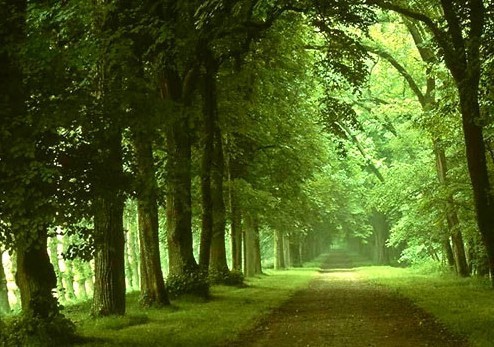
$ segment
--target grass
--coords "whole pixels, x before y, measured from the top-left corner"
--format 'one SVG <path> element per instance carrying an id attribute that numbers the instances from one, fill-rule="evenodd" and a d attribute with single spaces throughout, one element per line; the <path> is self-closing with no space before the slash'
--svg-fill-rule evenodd
<path id="1" fill-rule="evenodd" d="M 266 270 L 264 275 L 246 280 L 247 286 L 241 288 L 222 286 L 212 286 L 212 300 L 205 301 L 188 297 L 176 300 L 171 307 L 162 309 L 142 309 L 138 303 L 138 293 L 129 294 L 127 298 L 127 314 L 122 317 L 110 317 L 95 319 L 89 316 L 90 302 L 66 308 L 65 314 L 76 323 L 80 335 L 88 341 L 83 346 L 212 346 L 232 341 L 242 332 L 251 328 L 274 308 L 278 307 L 292 295 L 296 290 L 306 287 L 315 274 L 319 264 L 315 262 L 309 267 L 281 271 Z"/>
<path id="2" fill-rule="evenodd" d="M 434 271 L 425 272 L 424 269 L 402 268 L 395 268 L 383 266 L 373 266 L 371 267 L 360 267 L 356 269 L 362 278 L 378 285 L 388 287 L 399 294 L 409 298 L 422 308 L 435 316 L 452 331 L 467 337 L 472 345 L 480 347 L 494 346 L 494 292 L 488 281 L 474 278 L 459 278 L 451 274 L 444 274 Z"/>

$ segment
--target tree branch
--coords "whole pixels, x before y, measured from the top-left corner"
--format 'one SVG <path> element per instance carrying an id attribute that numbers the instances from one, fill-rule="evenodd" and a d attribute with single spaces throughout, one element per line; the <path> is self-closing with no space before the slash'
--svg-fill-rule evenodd
<path id="1" fill-rule="evenodd" d="M 386 60 L 398 71 L 407 82 L 414 93 L 417 97 L 421 105 L 424 107 L 426 102 L 424 95 L 412 76 L 410 74 L 391 54 L 378 47 L 374 47 L 366 44 L 362 44 L 362 48 L 363 47 L 370 52 L 376 54 L 382 58 Z"/>

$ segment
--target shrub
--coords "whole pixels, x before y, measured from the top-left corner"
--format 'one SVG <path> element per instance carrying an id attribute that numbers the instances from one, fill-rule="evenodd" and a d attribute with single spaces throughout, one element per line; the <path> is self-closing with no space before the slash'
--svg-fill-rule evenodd
<path id="1" fill-rule="evenodd" d="M 196 296 L 207 298 L 209 295 L 209 284 L 207 275 L 203 272 L 196 270 L 192 270 L 179 275 L 169 275 L 167 279 L 167 286 L 170 296 L 175 297 L 186 294 L 190 294 Z"/>
<path id="2" fill-rule="evenodd" d="M 239 286 L 243 285 L 244 281 L 244 276 L 242 272 L 238 270 L 227 271 L 218 271 L 210 270 L 209 275 L 209 281 L 214 284 L 222 284 L 230 286 Z"/>
<path id="3" fill-rule="evenodd" d="M 10 320 L 0 326 L 0 345 L 5 346 L 65 346 L 72 345 L 77 339 L 75 332 L 75 325 L 62 314 L 58 314 L 45 318 L 34 317 L 28 314 L 24 314 Z"/>

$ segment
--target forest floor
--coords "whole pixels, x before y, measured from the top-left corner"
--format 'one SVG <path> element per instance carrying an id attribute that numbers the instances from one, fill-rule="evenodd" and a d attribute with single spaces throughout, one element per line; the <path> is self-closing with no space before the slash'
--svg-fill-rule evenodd
<path id="1" fill-rule="evenodd" d="M 386 287 L 377 285 L 364 279 L 355 268 L 351 257 L 343 251 L 334 250 L 329 256 L 316 277 L 306 289 L 299 290 L 287 302 L 267 316 L 252 330 L 242 333 L 237 340 L 228 342 L 227 346 L 398 346 L 468 346 L 466 339 L 449 332 L 435 317 L 418 307 L 409 299 Z"/>

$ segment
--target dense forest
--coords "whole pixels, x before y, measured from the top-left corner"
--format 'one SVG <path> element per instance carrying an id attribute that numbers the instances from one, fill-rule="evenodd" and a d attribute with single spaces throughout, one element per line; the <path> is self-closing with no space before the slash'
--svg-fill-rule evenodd
<path id="1" fill-rule="evenodd" d="M 75 335 L 75 324 L 64 316 L 62 305 L 92 299 L 91 314 L 96 317 L 126 314 L 126 293 L 139 290 L 140 304 L 146 307 L 166 307 L 183 293 L 207 298 L 211 284 L 241 285 L 245 277 L 260 275 L 264 268 L 296 267 L 335 246 L 345 246 L 380 263 L 405 266 L 431 261 L 462 276 L 494 277 L 494 149 L 494 2 L 487 0 L 371 0 L 363 1 L 233 0 L 182 1 L 160 0 L 0 0 L 0 241 L 3 267 L 0 272 L 0 311 L 6 317 L 0 328 L 7 344 L 21 324 L 37 326 L 33 331 L 47 341 L 67 342 Z"/>

